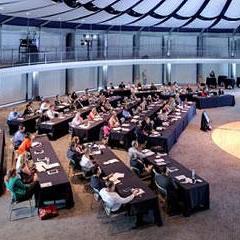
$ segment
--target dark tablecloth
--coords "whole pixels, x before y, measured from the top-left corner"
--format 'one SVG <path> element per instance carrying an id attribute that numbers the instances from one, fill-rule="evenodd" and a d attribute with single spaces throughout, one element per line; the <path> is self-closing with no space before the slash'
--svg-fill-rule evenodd
<path id="1" fill-rule="evenodd" d="M 9 131 L 10 135 L 13 135 L 18 129 L 19 124 L 21 124 L 25 126 L 27 132 L 31 132 L 32 133 L 36 131 L 36 121 L 39 117 L 39 114 L 34 114 L 36 115 L 30 116 L 26 115 L 25 117 L 16 119 L 10 122 L 12 123 L 8 124 L 9 128 Z"/>
<path id="2" fill-rule="evenodd" d="M 69 122 L 71 122 L 74 116 L 74 113 L 69 113 L 64 115 L 64 118 L 59 118 L 57 117 L 51 120 L 46 122 L 42 122 L 39 126 L 38 130 L 40 134 L 48 134 L 48 136 L 52 139 L 56 139 L 59 137 L 63 136 L 68 133 L 69 127 Z"/>
<path id="3" fill-rule="evenodd" d="M 218 96 L 204 97 L 194 97 L 194 99 L 196 102 L 196 104 L 197 108 L 202 109 L 207 108 L 211 108 L 227 106 L 234 106 L 235 104 L 235 97 L 232 95 L 227 94 L 227 95 Z"/>
<path id="4" fill-rule="evenodd" d="M 206 81 L 206 85 L 211 86 L 217 87 L 217 79 L 214 77 L 207 77 Z"/>
<path id="5" fill-rule="evenodd" d="M 138 216 L 140 214 L 145 214 L 151 212 L 153 213 L 154 221 L 157 225 L 162 226 L 162 221 L 160 211 L 158 203 L 158 198 L 156 194 L 139 178 L 134 174 L 132 172 L 122 161 L 118 159 L 114 153 L 108 148 L 103 149 L 103 154 L 97 155 L 94 156 L 94 160 L 100 167 L 105 175 L 109 175 L 111 173 L 117 172 L 124 173 L 124 177 L 121 181 L 121 184 L 116 184 L 116 190 L 120 196 L 125 197 L 129 196 L 132 193 L 130 192 L 132 188 L 139 188 L 143 189 L 145 193 L 141 196 L 139 196 L 132 200 L 128 205 L 130 212 Z M 107 165 L 104 165 L 104 162 L 111 159 L 117 159 L 120 161 L 115 163 Z"/>
<path id="6" fill-rule="evenodd" d="M 159 132 L 162 134 L 158 136 L 155 136 L 149 135 L 147 139 L 147 145 L 148 147 L 157 146 L 162 146 L 165 152 L 169 152 L 172 147 L 177 141 L 179 137 L 184 130 L 195 115 L 196 113 L 196 108 L 195 104 L 192 104 L 186 113 L 181 112 L 181 119 L 179 119 L 173 123 L 171 123 L 171 125 L 165 129 Z"/>
<path id="7" fill-rule="evenodd" d="M 184 205 L 183 213 L 185 216 L 189 216 L 192 212 L 199 210 L 202 210 L 209 209 L 210 202 L 209 191 L 209 183 L 200 177 L 196 175 L 196 179 L 198 179 L 202 180 L 202 182 L 198 182 L 194 184 L 185 184 L 175 178 L 175 177 L 180 175 L 184 175 L 187 177 L 191 178 L 192 174 L 192 171 L 188 169 L 181 164 L 175 160 L 167 156 L 163 156 L 165 157 L 162 157 L 165 161 L 167 165 L 165 165 L 169 168 L 176 168 L 180 170 L 170 173 L 170 174 L 178 185 L 178 194 L 180 198 L 180 201 L 182 201 Z M 158 166 L 154 160 L 156 155 L 153 156 L 145 158 L 157 168 L 161 168 L 161 166 Z"/>
<path id="8" fill-rule="evenodd" d="M 41 187 L 40 192 L 39 200 L 40 204 L 40 207 L 43 206 L 45 201 L 50 201 L 65 200 L 66 202 L 65 207 L 69 208 L 73 207 L 74 204 L 72 191 L 71 186 L 71 185 L 63 168 L 51 144 L 46 136 L 42 137 L 37 137 L 34 141 L 40 142 L 42 144 L 39 146 L 32 147 L 30 151 L 31 153 L 32 158 L 34 162 L 38 162 L 37 158 L 38 159 L 42 159 L 48 156 L 50 160 L 50 164 L 55 163 L 59 163 L 60 165 L 61 166 L 57 167 L 58 170 L 58 174 L 48 175 L 47 172 L 42 172 L 38 173 L 39 181 L 40 185 L 44 183 L 46 183 L 50 182 L 53 186 L 45 187 Z M 36 151 L 42 151 L 40 150 L 44 150 L 44 154 L 36 154 Z"/>
<path id="9" fill-rule="evenodd" d="M 5 173 L 4 166 L 4 156 L 5 140 L 5 135 L 3 130 L 1 128 L 0 131 L 0 196 L 4 191 L 4 177 Z"/>

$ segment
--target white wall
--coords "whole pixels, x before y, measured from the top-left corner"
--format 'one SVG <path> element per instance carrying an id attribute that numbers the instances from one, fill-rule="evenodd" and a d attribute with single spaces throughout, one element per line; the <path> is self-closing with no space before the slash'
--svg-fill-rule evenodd
<path id="1" fill-rule="evenodd" d="M 108 78 L 108 85 L 111 81 L 114 85 L 119 85 L 119 84 L 122 80 L 125 83 L 132 83 L 132 65 L 130 66 L 109 66 L 108 69 L 108 75 L 107 80 Z"/>
<path id="2" fill-rule="evenodd" d="M 147 84 L 150 84 L 151 82 L 158 83 L 162 83 L 162 66 L 161 64 L 159 65 L 140 65 L 140 77 L 142 78 L 142 73 L 145 69 L 145 71 L 147 78 Z M 140 79 L 141 81 L 141 83 L 143 79 Z"/>
<path id="3" fill-rule="evenodd" d="M 179 84 L 186 84 L 190 83 L 191 84 L 195 84 L 196 82 L 196 64 L 172 64 L 171 67 L 171 82 L 177 81 Z"/>
<path id="4" fill-rule="evenodd" d="M 25 76 L 27 75 L 14 75 L 12 76 L 1 76 L 0 79 L 0 105 L 1 105 L 13 102 L 24 100 L 26 96 L 26 80 Z"/>
<path id="5" fill-rule="evenodd" d="M 65 93 L 65 70 L 60 70 L 56 71 L 49 71 L 39 72 L 39 95 L 44 97 L 53 96 L 57 94 L 62 95 Z"/>
<path id="6" fill-rule="evenodd" d="M 162 50 L 162 36 L 160 35 L 158 36 L 144 35 L 140 37 L 140 56 L 161 56 Z"/>
<path id="7" fill-rule="evenodd" d="M 91 68 L 70 69 L 69 72 L 69 90 L 70 92 L 74 91 L 78 91 L 83 90 L 87 88 L 91 89 L 93 88 L 97 88 L 97 71 L 98 71 L 96 67 L 93 67 Z"/>
<path id="8" fill-rule="evenodd" d="M 215 72 L 216 78 L 219 75 L 224 75 L 228 76 L 228 64 L 203 64 L 202 67 L 202 75 L 205 80 L 209 75 L 209 73 L 213 70 Z"/>

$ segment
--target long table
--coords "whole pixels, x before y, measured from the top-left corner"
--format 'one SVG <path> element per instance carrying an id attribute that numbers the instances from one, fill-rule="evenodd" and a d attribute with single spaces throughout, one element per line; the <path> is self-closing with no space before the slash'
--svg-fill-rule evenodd
<path id="1" fill-rule="evenodd" d="M 35 132 L 36 130 L 36 121 L 39 117 L 39 114 L 35 114 L 33 115 L 27 115 L 23 117 L 22 117 L 17 118 L 19 119 L 13 120 L 8 124 L 9 128 L 9 132 L 11 136 L 12 135 L 17 131 L 20 124 L 24 125 L 27 132 Z"/>
<path id="2" fill-rule="evenodd" d="M 4 168 L 4 155 L 5 141 L 5 137 L 4 130 L 0 129 L 0 195 L 3 193 L 4 189 L 4 177 L 5 173 Z"/>
<path id="3" fill-rule="evenodd" d="M 94 160 L 100 167 L 105 175 L 109 175 L 109 174 L 117 172 L 124 173 L 124 178 L 122 178 L 120 183 L 116 185 L 116 190 L 121 197 L 126 197 L 130 195 L 132 188 L 141 188 L 144 192 L 142 195 L 135 198 L 128 204 L 129 211 L 138 217 L 141 218 L 143 214 L 151 212 L 153 213 L 154 223 L 160 226 L 162 225 L 161 215 L 158 202 L 158 198 L 156 194 L 139 178 L 116 156 L 109 148 L 102 149 L 102 154 L 98 155 L 94 155 Z M 112 159 L 118 159 L 118 162 L 106 165 L 103 163 Z"/>
<path id="4" fill-rule="evenodd" d="M 172 147 L 177 141 L 177 140 L 181 134 L 195 115 L 196 113 L 196 108 L 195 104 L 191 104 L 187 110 L 183 110 L 186 112 L 181 112 L 181 115 L 177 115 L 181 118 L 173 122 L 170 122 L 171 125 L 162 130 L 158 131 L 159 133 L 158 135 L 154 135 L 152 134 L 148 136 L 147 137 L 147 145 L 148 147 L 155 146 L 162 146 L 164 151 L 168 153 Z M 174 114 L 173 118 L 176 117 Z"/>
<path id="5" fill-rule="evenodd" d="M 167 168 L 172 169 L 178 169 L 178 170 L 170 173 L 170 174 L 178 185 L 178 194 L 181 202 L 183 202 L 183 207 L 184 205 L 183 212 L 184 216 L 190 216 L 194 211 L 201 210 L 205 210 L 209 209 L 210 202 L 209 193 L 210 192 L 209 187 L 209 183 L 207 182 L 202 178 L 197 175 L 196 174 L 196 179 L 200 179 L 202 181 L 200 182 L 196 182 L 195 184 L 189 183 L 184 183 L 175 178 L 176 177 L 181 175 L 185 175 L 186 177 L 191 178 L 192 174 L 192 171 L 188 169 L 178 162 L 168 156 L 163 156 L 165 157 L 162 157 L 165 161 Z M 160 166 L 156 163 L 155 158 L 156 160 L 156 154 L 146 158 L 147 160 L 157 168 L 162 168 L 162 166 Z"/>
<path id="6" fill-rule="evenodd" d="M 51 139 L 55 139 L 68 133 L 69 126 L 69 122 L 71 122 L 74 116 L 74 112 L 70 112 L 59 117 L 57 117 L 51 120 L 40 123 L 38 130 L 40 134 L 48 134 L 48 135 Z"/>
<path id="7" fill-rule="evenodd" d="M 73 196 L 72 192 L 71 185 L 63 168 L 50 142 L 46 136 L 38 137 L 33 141 L 39 143 L 38 145 L 31 148 L 30 150 L 33 161 L 35 163 L 39 162 L 38 159 L 43 159 L 48 156 L 49 160 L 49 164 L 57 163 L 60 165 L 57 167 L 58 173 L 49 175 L 47 171 L 39 172 L 37 173 L 38 175 L 40 185 L 39 204 L 40 207 L 45 205 L 47 202 L 52 201 L 56 204 L 59 200 L 64 201 L 64 205 L 66 208 L 70 208 L 74 206 Z M 44 151 L 39 154 L 42 150 Z"/>
<path id="8" fill-rule="evenodd" d="M 227 106 L 234 106 L 235 104 L 235 98 L 233 95 L 227 94 L 226 95 L 218 96 L 204 97 L 200 97 L 198 96 L 194 97 L 194 100 L 196 103 L 197 108 L 202 109 L 207 108 L 211 108 Z"/>

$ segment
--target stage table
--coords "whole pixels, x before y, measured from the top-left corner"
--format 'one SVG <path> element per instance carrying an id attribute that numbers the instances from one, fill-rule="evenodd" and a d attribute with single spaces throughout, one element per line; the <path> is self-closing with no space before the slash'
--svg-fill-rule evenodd
<path id="1" fill-rule="evenodd" d="M 46 136 L 42 136 L 44 137 L 39 137 L 35 138 L 33 142 L 40 144 L 31 148 L 30 150 L 33 161 L 35 163 L 39 162 L 39 159 L 44 159 L 45 157 L 49 158 L 49 164 L 59 163 L 59 166 L 55 167 L 58 171 L 57 173 L 49 175 L 47 171 L 37 173 L 38 175 L 40 186 L 39 202 L 40 206 L 44 206 L 44 202 L 52 201 L 57 204 L 58 201 L 64 201 L 63 205 L 67 208 L 70 208 L 74 206 L 73 195 L 71 185 L 65 172 L 50 142 Z"/>
<path id="2" fill-rule="evenodd" d="M 135 198 L 129 203 L 127 205 L 129 209 L 129 212 L 137 216 L 137 218 L 142 218 L 143 214 L 153 213 L 154 223 L 160 226 L 162 225 L 161 213 L 160 212 L 157 195 L 139 178 L 116 156 L 109 148 L 104 148 L 106 149 L 102 149 L 102 154 L 94 155 L 94 161 L 100 166 L 105 176 L 115 172 L 124 173 L 124 178 L 121 178 L 121 183 L 116 185 L 116 190 L 121 197 L 127 197 L 132 193 L 130 192 L 132 188 L 141 188 L 144 192 L 142 195 Z M 116 159 L 119 161 L 117 162 L 106 165 L 103 163 L 112 159 Z"/>
<path id="3" fill-rule="evenodd" d="M 4 130 L 2 129 L 0 129 L 0 196 L 4 191 L 4 179 L 5 171 L 4 167 L 5 167 L 4 161 L 4 157 L 5 141 L 5 137 Z"/>
<path id="4" fill-rule="evenodd" d="M 110 95 L 117 96 L 121 96 L 121 97 L 125 96 L 130 97 L 131 95 L 131 90 L 129 89 L 121 89 L 117 88 L 119 89 L 111 89 L 111 91 Z"/>
<path id="5" fill-rule="evenodd" d="M 234 106 L 235 104 L 235 98 L 233 95 L 227 94 L 225 95 L 218 96 L 202 97 L 196 96 L 195 95 L 194 100 L 196 103 L 197 108 L 201 109 L 210 108 L 220 107 L 229 106 Z"/>
<path id="6" fill-rule="evenodd" d="M 184 216 L 189 216 L 194 212 L 200 210 L 205 210 L 209 209 L 210 202 L 209 183 L 207 182 L 202 178 L 196 175 L 195 177 L 196 179 L 200 179 L 201 182 L 196 182 L 195 184 L 191 183 L 182 183 L 184 182 L 174 178 L 181 175 L 184 175 L 189 178 L 192 178 L 192 171 L 188 169 L 178 162 L 168 156 L 166 156 L 160 157 L 165 160 L 165 166 L 170 169 L 170 171 L 174 169 L 179 169 L 176 171 L 170 172 L 170 174 L 173 178 L 177 184 L 178 188 L 178 196 L 180 197 L 180 201 L 183 203 L 184 209 L 183 207 L 183 212 Z M 155 161 L 157 155 L 155 154 L 151 156 L 146 158 L 147 161 L 155 167 L 160 169 L 164 166 L 159 166 Z"/>

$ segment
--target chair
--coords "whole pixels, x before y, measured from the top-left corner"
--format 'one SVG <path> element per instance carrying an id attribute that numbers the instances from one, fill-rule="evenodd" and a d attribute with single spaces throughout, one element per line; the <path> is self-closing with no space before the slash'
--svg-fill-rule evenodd
<path id="1" fill-rule="evenodd" d="M 32 197 L 28 199 L 26 199 L 19 201 L 15 200 L 14 195 L 13 197 L 13 193 L 11 193 L 11 201 L 9 209 L 9 221 L 12 221 L 12 214 L 13 212 L 21 209 L 25 209 L 29 207 L 24 206 L 18 207 L 14 207 L 22 203 L 27 202 L 29 203 L 30 213 L 30 215 L 28 216 L 23 217 L 19 218 L 15 218 L 14 220 L 19 220 L 25 218 L 33 217 L 33 209 L 32 204 L 31 200 L 32 202 Z"/>
<path id="2" fill-rule="evenodd" d="M 145 175 L 147 174 L 143 175 L 145 174 L 142 175 L 139 170 L 138 168 L 131 166 L 130 168 L 132 172 L 136 174 L 141 180 L 146 181 L 150 180 L 151 178 L 151 174 L 149 174 Z"/>
<path id="3" fill-rule="evenodd" d="M 68 176 L 69 178 L 71 173 L 71 178 L 77 176 L 81 176 L 79 177 L 85 178 L 85 172 L 83 171 L 82 170 L 80 166 L 81 165 L 77 166 L 76 165 L 73 159 L 68 158 L 69 162 L 68 172 Z"/>

